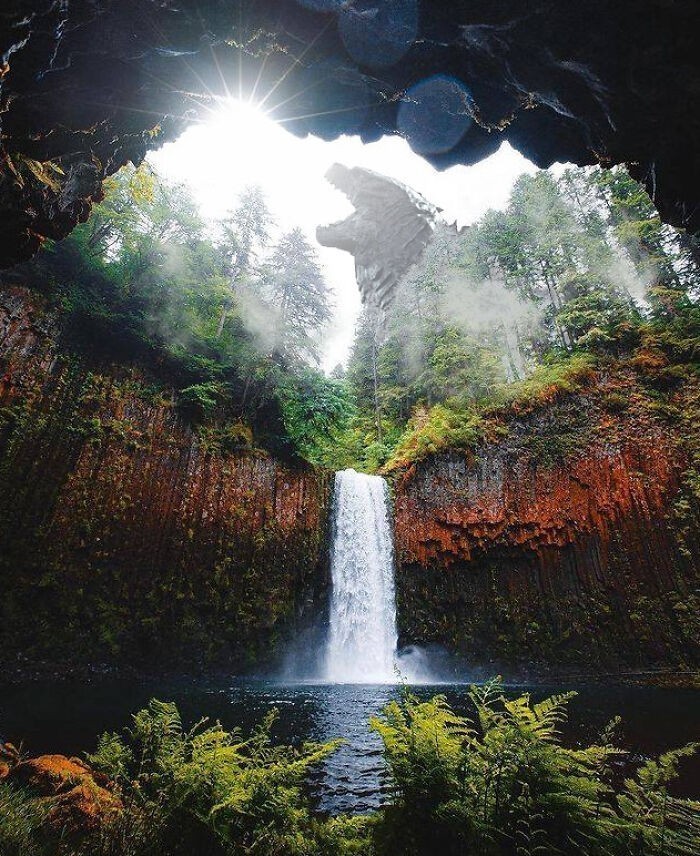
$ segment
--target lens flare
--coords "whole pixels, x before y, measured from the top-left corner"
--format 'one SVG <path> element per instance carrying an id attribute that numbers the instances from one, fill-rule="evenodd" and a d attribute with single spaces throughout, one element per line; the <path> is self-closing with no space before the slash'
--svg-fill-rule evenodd
<path id="1" fill-rule="evenodd" d="M 409 89 L 399 107 L 397 119 L 398 130 L 416 153 L 425 155 L 445 153 L 458 144 L 472 123 L 471 108 L 472 101 L 469 91 L 463 83 L 452 77 L 439 75 L 424 80 Z"/>

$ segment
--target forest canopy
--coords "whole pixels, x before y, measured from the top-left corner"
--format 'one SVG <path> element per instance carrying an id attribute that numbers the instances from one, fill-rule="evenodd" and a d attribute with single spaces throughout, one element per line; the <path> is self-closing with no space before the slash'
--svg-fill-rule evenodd
<path id="1" fill-rule="evenodd" d="M 402 280 L 384 326 L 366 310 L 360 321 L 345 380 L 359 411 L 345 437 L 349 459 L 360 457 L 367 469 L 398 465 L 417 455 L 447 447 L 471 445 L 478 439 L 483 415 L 515 399 L 536 400 L 539 391 L 555 385 L 567 390 L 600 359 L 617 359 L 630 354 L 653 334 L 687 343 L 696 341 L 699 330 L 700 248 L 695 240 L 662 224 L 649 196 L 624 170 L 568 169 L 558 178 L 546 171 L 519 177 L 504 211 L 488 211 L 479 221 L 461 230 L 439 223 L 434 240 L 422 258 Z"/>
<path id="2" fill-rule="evenodd" d="M 162 382 L 176 386 L 178 407 L 198 426 L 222 425 L 225 451 L 258 444 L 279 454 L 315 459 L 308 430 L 320 431 L 343 416 L 348 407 L 344 388 L 318 370 L 319 346 L 332 310 L 330 292 L 312 246 L 299 228 L 273 238 L 274 221 L 259 187 L 246 188 L 229 214 L 220 222 L 206 225 L 186 187 L 165 182 L 146 165 L 136 170 L 129 167 L 108 181 L 106 200 L 96 207 L 92 217 L 65 241 L 47 246 L 33 261 L 17 269 L 17 275 L 55 299 L 67 315 L 70 344 L 94 359 L 143 362 Z"/>
<path id="3" fill-rule="evenodd" d="M 333 316 L 331 293 L 312 244 L 298 227 L 280 235 L 260 188 L 247 187 L 226 217 L 214 224 L 204 222 L 187 188 L 165 182 L 147 166 L 123 170 L 108 182 L 107 194 L 90 219 L 62 243 L 51 244 L 16 273 L 57 301 L 67 315 L 70 344 L 96 358 L 143 361 L 162 382 L 176 387 L 178 408 L 202 431 L 216 424 L 219 446 L 226 451 L 255 446 L 333 468 L 352 466 L 370 471 L 396 466 L 441 448 L 473 445 L 483 434 L 483 415 L 519 397 L 535 399 L 542 387 L 575 387 L 578 378 L 600 360 L 628 357 L 653 335 L 682 346 L 697 340 L 700 248 L 696 240 L 663 224 L 646 192 L 622 169 L 568 169 L 557 176 L 545 170 L 518 178 L 505 210 L 492 210 L 463 230 L 440 222 L 422 259 L 401 279 L 395 303 L 384 319 L 365 309 L 360 317 L 349 362 L 326 376 L 319 367 L 324 335 Z"/>

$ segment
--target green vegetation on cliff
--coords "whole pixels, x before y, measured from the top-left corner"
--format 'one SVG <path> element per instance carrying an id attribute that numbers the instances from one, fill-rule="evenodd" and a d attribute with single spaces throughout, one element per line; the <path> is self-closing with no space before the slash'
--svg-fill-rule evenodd
<path id="1" fill-rule="evenodd" d="M 678 379 L 698 361 L 700 276 L 698 241 L 663 225 L 645 191 L 623 170 L 569 169 L 557 178 L 545 171 L 519 177 L 504 211 L 490 211 L 464 230 L 440 224 L 423 258 L 403 277 L 385 322 L 366 309 L 358 324 L 350 364 L 326 377 L 318 368 L 319 346 L 332 312 L 329 291 L 312 248 L 298 228 L 273 240 L 274 224 L 259 189 L 248 188 L 225 220 L 205 225 L 184 187 L 168 185 L 147 169 L 123 171 L 108 182 L 108 196 L 67 240 L 49 247 L 14 273 L 31 287 L 39 287 L 61 306 L 67 323 L 66 343 L 92 358 L 142 363 L 163 383 L 175 387 L 182 414 L 202 426 L 204 436 L 220 436 L 227 450 L 260 446 L 334 469 L 351 465 L 371 471 L 399 469 L 428 454 L 450 448 L 469 448 L 503 430 L 500 415 L 549 403 L 558 394 L 578 390 L 596 366 L 609 371 L 615 361 L 635 359 L 639 369 L 648 350 L 664 351 Z"/>
<path id="2" fill-rule="evenodd" d="M 327 585 L 326 532 L 331 470 L 349 466 L 388 473 L 395 483 L 399 607 L 403 629 L 413 641 L 438 642 L 462 653 L 489 651 L 505 669 L 521 659 L 579 666 L 599 650 L 609 664 L 693 666 L 697 658 L 697 622 L 693 608 L 700 496 L 698 375 L 700 331 L 698 244 L 662 224 L 647 196 L 624 171 L 579 170 L 520 177 L 505 208 L 460 231 L 440 225 L 424 257 L 404 278 L 383 329 L 368 312 L 361 318 L 349 367 L 326 377 L 316 366 L 330 299 L 313 252 L 298 229 L 276 239 L 261 193 L 250 187 L 222 223 L 204 225 L 187 193 L 144 170 L 121 172 L 89 222 L 6 277 L 0 313 L 0 569 L 6 584 L 0 610 L 1 660 L 11 669 L 49 661 L 61 668 L 98 663 L 252 667 L 279 655 L 290 632 L 318 609 Z M 655 449 L 656 471 L 634 459 L 634 449 Z M 498 475 L 486 500 L 485 464 Z M 42 291 L 34 298 L 13 281 Z M 562 588 L 553 597 L 548 575 Z M 584 487 L 596 484 L 599 502 Z"/>
<path id="3" fill-rule="evenodd" d="M 469 854 L 488 856 L 558 855 L 569 850 L 585 856 L 688 856 L 700 848 L 700 804 L 672 793 L 680 762 L 696 750 L 692 744 L 645 762 L 634 762 L 614 745 L 616 722 L 611 723 L 592 745 L 573 749 L 562 746 L 559 735 L 570 693 L 533 703 L 527 695 L 507 699 L 496 682 L 472 688 L 473 717 L 458 716 L 440 696 L 421 703 L 407 691 L 401 701 L 390 703 L 370 725 L 381 737 L 391 788 L 387 805 L 372 816 L 322 818 L 315 815 L 304 788 L 310 771 L 335 749 L 333 743 L 295 748 L 275 745 L 269 736 L 274 717 L 270 715 L 249 738 L 203 721 L 186 731 L 175 706 L 155 701 L 134 716 L 132 726 L 124 734 L 104 733 L 86 765 L 56 755 L 25 762 L 10 754 L 0 784 L 0 855 L 9 856 L 174 856 L 254 854 L 261 856 L 454 856 Z"/>
<path id="4" fill-rule="evenodd" d="M 175 387 L 182 414 L 196 423 L 238 425 L 243 429 L 228 433 L 228 449 L 262 446 L 280 455 L 318 459 L 327 434 L 344 419 L 349 407 L 345 390 L 318 370 L 318 346 L 332 312 L 328 290 L 312 247 L 298 228 L 272 241 L 272 218 L 258 188 L 248 188 L 224 221 L 205 225 L 185 187 L 166 183 L 145 166 L 136 171 L 127 168 L 107 182 L 107 195 L 86 224 L 79 226 L 64 242 L 48 245 L 34 260 L 15 269 L 10 279 L 43 291 L 61 309 L 65 329 L 64 344 L 92 362 L 139 363 L 166 387 Z"/>
<path id="5" fill-rule="evenodd" d="M 471 448 L 503 431 L 508 416 L 551 403 L 559 395 L 581 390 L 597 368 L 607 373 L 631 361 L 640 372 L 655 373 L 650 354 L 662 354 L 666 389 L 697 371 L 700 348 L 700 278 L 698 242 L 663 225 L 645 191 L 622 170 L 569 170 L 557 178 L 544 171 L 518 178 L 505 211 L 492 211 L 462 231 L 440 225 L 423 259 L 402 279 L 384 329 L 368 311 L 360 321 L 348 370 L 342 376 L 357 409 L 338 447 L 338 463 L 391 471 L 438 451 Z"/>

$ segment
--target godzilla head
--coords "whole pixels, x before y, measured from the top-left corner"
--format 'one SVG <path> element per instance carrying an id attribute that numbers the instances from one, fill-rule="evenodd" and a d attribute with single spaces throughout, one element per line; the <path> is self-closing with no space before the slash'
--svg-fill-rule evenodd
<path id="1" fill-rule="evenodd" d="M 344 219 L 335 223 L 317 227 L 316 236 L 319 243 L 323 246 L 337 248 L 354 254 L 357 240 L 357 219 L 361 212 L 356 211 Z M 357 209 L 356 194 L 358 182 L 354 170 L 336 162 L 328 170 L 325 177 L 335 188 L 341 191 Z"/>
<path id="2" fill-rule="evenodd" d="M 316 233 L 318 242 L 324 246 L 337 248 L 351 253 L 355 259 L 356 278 L 364 302 L 377 306 L 385 311 L 393 301 L 398 280 L 420 257 L 431 239 L 438 210 L 417 193 L 395 180 L 361 167 L 350 168 L 336 163 L 326 173 L 327 180 L 345 195 L 356 210 L 343 220 L 327 226 L 319 226 Z"/>

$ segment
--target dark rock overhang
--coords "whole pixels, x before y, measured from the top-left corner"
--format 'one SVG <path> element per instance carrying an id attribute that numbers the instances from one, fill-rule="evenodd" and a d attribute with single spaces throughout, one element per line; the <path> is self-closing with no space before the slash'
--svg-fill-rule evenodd
<path id="1" fill-rule="evenodd" d="M 34 253 L 44 238 L 61 238 L 88 216 L 92 202 L 100 198 L 102 180 L 128 161 L 139 162 L 148 150 L 177 135 L 188 123 L 203 120 L 219 98 L 241 91 L 260 100 L 295 133 L 330 137 L 353 132 L 370 141 L 384 134 L 402 133 L 437 167 L 474 162 L 492 153 L 504 139 L 542 168 L 559 159 L 581 165 L 627 163 L 633 176 L 644 182 L 665 221 L 696 231 L 700 228 L 700 109 L 700 67 L 697 41 L 700 6 L 696 0 L 449 0 L 40 0 L 5 0 L 0 11 L 0 265 L 7 266 Z M 221 171 L 242 168 L 238 163 L 224 163 Z"/>

